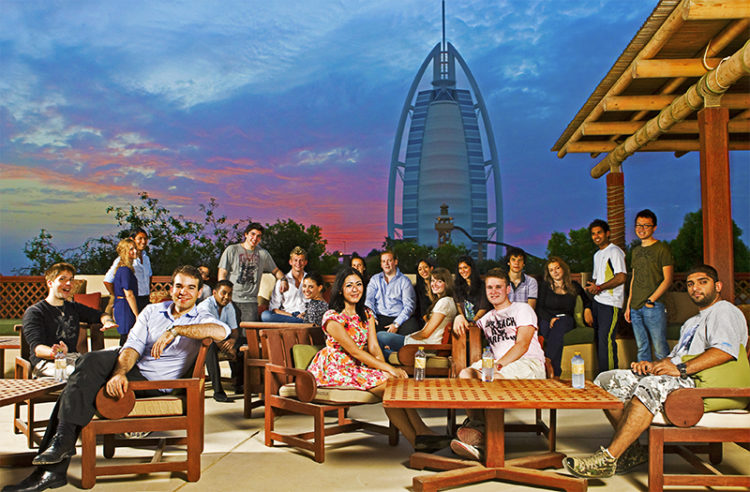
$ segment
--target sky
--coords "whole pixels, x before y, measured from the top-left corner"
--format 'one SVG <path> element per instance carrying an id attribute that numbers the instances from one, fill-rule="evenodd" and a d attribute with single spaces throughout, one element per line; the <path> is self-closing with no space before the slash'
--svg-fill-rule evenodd
<path id="1" fill-rule="evenodd" d="M 331 251 L 366 253 L 380 246 L 386 233 L 388 171 L 397 123 L 408 89 L 422 61 L 441 37 L 441 8 L 439 0 L 174 1 L 50 1 L 2 0 L 0 23 L 0 273 L 7 275 L 27 264 L 22 247 L 44 227 L 59 250 L 80 245 L 86 239 L 116 232 L 116 222 L 105 208 L 138 202 L 138 192 L 146 191 L 177 215 L 199 218 L 199 206 L 214 197 L 229 220 L 249 219 L 271 224 L 279 219 L 319 225 Z M 656 0 L 447 0 L 446 35 L 469 65 L 487 104 L 500 157 L 505 241 L 543 257 L 551 233 L 585 227 L 594 217 L 606 218 L 605 179 L 590 179 L 589 170 L 598 162 L 585 154 L 559 158 L 549 150 L 657 4 Z M 686 213 L 700 208 L 699 157 L 695 151 L 677 160 L 671 153 L 639 153 L 624 162 L 626 219 L 630 224 L 636 211 L 649 207 L 659 215 L 658 238 L 674 239 Z M 748 153 L 730 153 L 733 218 L 750 240 L 750 168 Z"/>

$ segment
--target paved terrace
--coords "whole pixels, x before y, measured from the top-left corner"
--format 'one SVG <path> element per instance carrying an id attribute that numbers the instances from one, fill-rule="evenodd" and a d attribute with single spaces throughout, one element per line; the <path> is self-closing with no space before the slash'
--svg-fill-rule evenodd
<path id="1" fill-rule="evenodd" d="M 232 404 L 214 402 L 209 388 L 206 403 L 205 449 L 201 461 L 202 474 L 199 483 L 187 483 L 180 474 L 161 473 L 139 476 L 101 477 L 94 489 L 110 491 L 187 491 L 210 490 L 214 492 L 243 490 L 274 491 L 324 490 L 329 491 L 411 491 L 412 477 L 429 472 L 408 469 L 407 465 L 412 448 L 404 438 L 396 448 L 389 447 L 385 436 L 362 433 L 351 433 L 327 438 L 326 463 L 318 464 L 304 452 L 281 446 L 269 448 L 263 444 L 263 409 L 254 409 L 252 419 L 242 418 L 242 403 L 239 398 Z M 558 415 L 558 451 L 571 454 L 589 453 L 608 440 L 612 431 L 601 411 L 559 410 Z M 622 491 L 647 490 L 647 466 L 643 465 L 630 475 L 612 477 L 606 481 L 590 481 L 590 490 Z M 530 433 L 517 433 L 506 436 L 507 451 L 510 458 L 546 449 L 545 439 Z M 12 406 L 0 407 L 0 432 L 2 436 L 1 452 L 21 452 L 26 450 L 23 436 L 11 434 Z M 725 446 L 725 458 L 719 468 L 726 472 L 750 474 L 750 463 L 744 450 L 732 444 Z M 488 482 L 459 489 L 464 491 L 541 490 L 503 482 Z M 351 416 L 382 422 L 387 420 L 380 404 L 351 409 Z M 278 422 L 283 429 L 312 429 L 312 418 L 300 416 L 283 416 Z M 0 484 L 16 483 L 29 474 L 32 468 L 0 468 Z M 74 458 L 69 473 L 69 485 L 56 490 L 63 491 L 80 490 L 80 451 Z M 534 413 L 530 410 L 506 411 L 506 422 L 531 421 Z M 427 421 L 435 429 L 442 429 L 445 421 L 444 413 L 439 411 L 423 411 Z M 115 457 L 146 456 L 146 451 L 118 447 Z M 682 460 L 674 456 L 667 456 L 666 461 L 670 467 L 689 468 Z M 46 411 L 43 405 L 37 407 L 40 416 Z"/>

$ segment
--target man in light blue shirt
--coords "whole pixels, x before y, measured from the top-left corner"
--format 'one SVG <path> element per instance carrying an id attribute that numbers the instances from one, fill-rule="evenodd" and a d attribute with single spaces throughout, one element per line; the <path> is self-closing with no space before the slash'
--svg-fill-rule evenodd
<path id="1" fill-rule="evenodd" d="M 206 358 L 206 368 L 212 383 L 213 393 L 213 399 L 219 402 L 231 402 L 222 388 L 218 355 L 220 351 L 228 355 L 230 359 L 236 359 L 236 344 L 238 337 L 238 328 L 235 310 L 232 301 L 233 283 L 226 279 L 218 281 L 210 296 L 199 304 L 197 308 L 200 313 L 204 313 L 217 319 L 229 326 L 232 331 L 228 338 L 220 342 L 214 342 L 209 348 Z"/>
<path id="2" fill-rule="evenodd" d="M 406 335 L 419 331 L 418 323 L 412 316 L 416 303 L 416 296 L 412 282 L 398 270 L 398 260 L 392 251 L 386 250 L 380 256 L 382 272 L 372 277 L 367 285 L 366 304 L 375 314 L 377 319 L 377 330 Z"/>
<path id="3" fill-rule="evenodd" d="M 110 396 L 119 399 L 125 395 L 130 381 L 180 378 L 194 364 L 202 339 L 211 338 L 215 341 L 221 341 L 230 335 L 230 327 L 213 317 L 199 312 L 195 306 L 201 283 L 200 272 L 193 266 L 177 267 L 172 276 L 172 301 L 149 305 L 141 312 L 124 345 L 119 352 L 114 350 L 94 351 L 82 356 L 54 408 L 38 454 L 32 461 L 38 467 L 25 479 L 15 486 L 8 486 L 4 490 L 41 490 L 60 487 L 67 484 L 66 474 L 79 432 L 94 417 L 96 393 L 104 386 Z M 146 392 L 139 392 L 139 396 L 156 396 L 163 393 L 151 390 Z"/>

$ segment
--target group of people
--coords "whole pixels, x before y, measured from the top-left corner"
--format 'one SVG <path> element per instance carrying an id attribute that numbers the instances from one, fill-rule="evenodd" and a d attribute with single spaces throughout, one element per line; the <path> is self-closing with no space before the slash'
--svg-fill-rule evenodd
<path id="1" fill-rule="evenodd" d="M 273 273 L 277 280 L 266 320 L 311 320 L 313 311 L 326 337 L 325 347 L 316 354 L 308 368 L 320 386 L 352 386 L 382 396 L 388 378 L 408 378 L 397 358 L 398 349 L 407 344 L 431 344 L 442 340 L 450 329 L 458 335 L 474 322 L 482 331 L 494 358 L 496 378 L 533 379 L 545 378 L 545 356 L 551 358 L 555 376 L 559 376 L 563 334 L 574 326 L 575 305 L 580 297 L 586 322 L 596 327 L 599 370 L 595 383 L 624 401 L 625 410 L 607 413 L 617 432 L 609 446 L 588 457 L 564 459 L 568 471 L 580 477 L 602 478 L 626 471 L 644 462 L 644 448 L 637 441 L 672 390 L 695 385 L 690 375 L 738 357 L 748 338 L 747 324 L 738 308 L 720 299 L 721 283 L 714 268 L 702 264 L 687 273 L 687 291 L 700 313 L 683 324 L 679 342 L 670 353 L 665 347 L 665 309 L 660 300 L 672 281 L 672 259 L 666 244 L 653 238 L 657 217 L 647 209 L 636 214 L 635 230 L 642 243 L 633 250 L 630 292 L 625 300 L 626 263 L 623 251 L 611 242 L 608 223 L 597 219 L 588 227 L 597 250 L 592 278 L 584 288 L 571 280 L 569 268 L 561 258 L 548 258 L 540 283 L 524 272 L 526 256 L 521 249 L 508 250 L 507 269 L 493 268 L 482 279 L 470 256 L 459 259 L 455 275 L 425 259 L 418 263 L 417 289 L 398 268 L 398 258 L 391 250 L 380 253 L 381 272 L 367 280 L 364 261 L 356 256 L 337 275 L 330 291 L 330 305 L 324 306 L 321 276 L 303 271 L 307 263 L 305 251 L 295 248 L 290 255 L 290 272 L 285 275 L 259 243 L 264 229 L 258 223 L 247 226 L 243 242 L 227 248 L 219 263 L 218 280 L 210 296 L 196 306 L 204 282 L 201 270 L 191 266 L 179 267 L 172 275 L 171 301 L 138 306 L 139 284 L 116 279 L 123 267 L 137 278 L 136 259 L 144 266 L 148 259 L 135 241 L 120 250 L 113 285 L 133 314 L 138 314 L 119 351 L 99 351 L 80 356 L 53 413 L 31 475 L 17 485 L 5 487 L 3 491 L 35 491 L 62 486 L 78 433 L 94 415 L 94 394 L 103 386 L 112 397 L 122 396 L 131 380 L 176 377 L 184 373 L 196 356 L 200 338 L 211 337 L 216 342 L 206 363 L 221 400 L 216 351 L 231 351 L 244 341 L 236 321 L 258 321 L 257 294 L 263 272 Z M 75 270 L 71 265 L 57 264 L 46 273 L 49 296 L 24 314 L 24 331 L 40 369 L 49 362 L 55 349 L 78 346 L 78 321 L 99 321 L 107 328 L 118 325 L 110 316 L 68 300 Z M 386 415 L 416 449 L 430 451 L 448 446 L 462 457 L 480 459 L 485 450 L 482 412 L 471 412 L 455 435 L 439 435 L 426 425 L 416 410 L 387 408 Z M 627 370 L 617 370 L 615 327 L 624 305 L 624 318 L 632 322 L 638 346 L 638 359 Z M 480 378 L 480 360 L 459 373 L 460 378 Z"/>

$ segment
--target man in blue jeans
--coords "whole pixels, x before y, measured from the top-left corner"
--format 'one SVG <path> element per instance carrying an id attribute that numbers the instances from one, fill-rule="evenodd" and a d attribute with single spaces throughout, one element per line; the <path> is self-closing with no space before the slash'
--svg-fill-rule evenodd
<path id="1" fill-rule="evenodd" d="M 672 255 L 667 244 L 652 237 L 658 225 L 656 215 L 648 208 L 637 213 L 635 221 L 635 232 L 642 243 L 632 249 L 631 269 L 632 273 L 629 296 L 624 314 L 626 320 L 632 324 L 638 350 L 637 357 L 638 361 L 662 360 L 669 352 L 666 336 L 667 320 L 665 306 L 659 299 L 666 293 L 672 282 L 674 263 Z M 651 352 L 651 344 L 653 344 L 653 358 Z"/>

